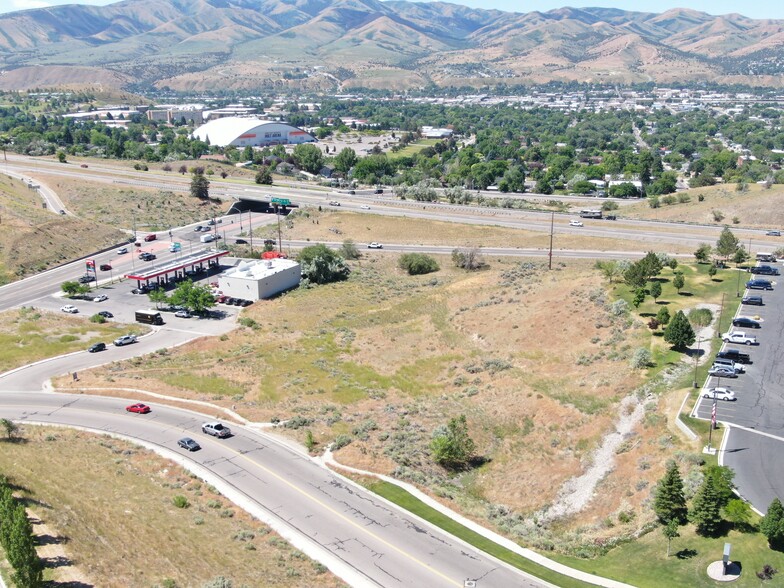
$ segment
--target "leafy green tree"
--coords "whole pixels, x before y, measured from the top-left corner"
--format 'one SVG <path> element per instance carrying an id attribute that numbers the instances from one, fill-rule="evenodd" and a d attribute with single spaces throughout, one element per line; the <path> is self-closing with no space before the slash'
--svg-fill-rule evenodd
<path id="1" fill-rule="evenodd" d="M 684 524 L 687 519 L 687 508 L 683 488 L 683 483 L 677 463 L 673 460 L 668 462 L 666 471 L 664 476 L 660 481 L 655 491 L 653 509 L 660 521 L 664 524 L 674 521 L 678 524 Z"/>
<path id="2" fill-rule="evenodd" d="M 57 156 L 59 162 L 62 163 L 66 163 L 67 159 L 66 153 L 63 151 L 58 151 Z"/>
<path id="3" fill-rule="evenodd" d="M 208 309 L 215 305 L 215 298 L 208 286 L 199 284 L 195 284 L 189 279 L 179 283 L 169 298 L 169 302 L 173 305 L 182 306 L 196 313 L 202 314 Z"/>
<path id="4" fill-rule="evenodd" d="M 465 469 L 470 463 L 475 451 L 475 444 L 469 435 L 465 414 L 459 417 L 452 418 L 446 426 L 440 426 L 434 431 L 431 442 L 431 448 L 435 461 L 446 468 L 455 471 Z"/>
<path id="5" fill-rule="evenodd" d="M 316 145 L 306 143 L 295 146 L 293 153 L 293 158 L 297 166 L 304 171 L 314 174 L 318 174 L 324 163 L 324 158 L 320 149 Z"/>
<path id="6" fill-rule="evenodd" d="M 655 317 L 659 324 L 666 326 L 670 321 L 670 314 L 667 306 L 662 306 L 657 313 L 656 317 Z"/>
<path id="7" fill-rule="evenodd" d="M 351 272 L 341 255 L 322 244 L 302 248 L 298 257 L 303 277 L 307 283 L 322 284 L 346 280 Z"/>
<path id="8" fill-rule="evenodd" d="M 621 270 L 617 262 L 612 260 L 605 261 L 596 261 L 595 267 L 601 271 L 605 279 L 611 284 L 622 274 Z"/>
<path id="9" fill-rule="evenodd" d="M 261 185 L 273 185 L 273 180 L 272 175 L 268 167 L 265 166 L 258 170 L 255 176 L 255 183 Z"/>
<path id="10" fill-rule="evenodd" d="M 165 304 L 169 299 L 168 295 L 163 288 L 156 288 L 146 293 L 150 301 L 155 304 L 156 309 L 160 308 L 160 304 Z"/>
<path id="11" fill-rule="evenodd" d="M 712 279 L 718 273 L 718 269 L 715 265 L 711 265 L 708 269 L 708 274 Z"/>
<path id="12" fill-rule="evenodd" d="M 344 147 L 334 159 L 333 162 L 335 169 L 345 175 L 347 175 L 351 169 L 356 163 L 358 159 L 355 151 L 349 147 Z"/>
<path id="13" fill-rule="evenodd" d="M 747 251 L 742 247 L 738 247 L 734 255 L 732 260 L 736 265 L 736 267 L 744 263 L 749 259 L 749 255 Z"/>
<path id="14" fill-rule="evenodd" d="M 345 259 L 350 260 L 354 260 L 359 259 L 361 255 L 356 245 L 353 240 L 347 238 L 343 243 L 339 251 L 340 255 Z"/>
<path id="15" fill-rule="evenodd" d="M 740 499 L 733 499 L 728 501 L 727 505 L 724 508 L 724 517 L 731 522 L 737 527 L 743 527 L 748 525 L 751 520 L 752 512 L 748 503 Z"/>
<path id="16" fill-rule="evenodd" d="M 739 241 L 729 228 L 725 227 L 722 231 L 716 245 L 716 250 L 718 254 L 726 259 L 728 259 L 734 255 L 739 248 Z"/>
<path id="17" fill-rule="evenodd" d="M 635 295 L 632 303 L 637 309 L 643 303 L 646 297 L 646 292 L 644 288 L 637 288 L 635 291 Z"/>
<path id="18" fill-rule="evenodd" d="M 685 284 L 685 279 L 683 273 L 677 272 L 673 278 L 672 283 L 679 295 Z"/>
<path id="19" fill-rule="evenodd" d="M 402 255 L 399 259 L 398 264 L 400 268 L 406 270 L 409 275 L 420 275 L 434 272 L 440 269 L 437 261 L 433 258 L 427 255 L 419 253 L 408 253 Z"/>
<path id="20" fill-rule="evenodd" d="M 778 497 L 774 499 L 760 522 L 760 531 L 766 536 L 771 547 L 780 548 L 784 543 L 784 507 Z"/>
<path id="21" fill-rule="evenodd" d="M 667 541 L 667 558 L 670 554 L 671 543 L 672 539 L 676 538 L 680 536 L 678 529 L 678 522 L 675 520 L 670 520 L 662 527 L 662 531 Z"/>
<path id="22" fill-rule="evenodd" d="M 66 281 L 61 284 L 61 289 L 67 296 L 72 297 L 76 295 L 79 291 L 81 284 L 77 281 Z"/>
<path id="23" fill-rule="evenodd" d="M 210 183 L 205 175 L 197 170 L 195 170 L 192 176 L 190 187 L 190 195 L 201 200 L 207 200 L 209 197 L 209 191 Z"/>
<path id="24" fill-rule="evenodd" d="M 5 431 L 7 439 L 9 440 L 13 439 L 14 436 L 18 430 L 18 426 L 12 421 L 8 419 L 4 418 L 0 420 L 0 427 Z"/>
<path id="25" fill-rule="evenodd" d="M 692 327 L 684 313 L 679 310 L 672 319 L 663 332 L 664 340 L 672 345 L 675 350 L 684 350 L 694 343 L 696 337 Z"/>
<path id="26" fill-rule="evenodd" d="M 656 281 L 651 283 L 649 290 L 651 297 L 654 299 L 655 303 L 662 294 L 662 287 L 660 282 Z"/>
<path id="27" fill-rule="evenodd" d="M 706 243 L 701 243 L 698 247 L 694 254 L 695 258 L 698 263 L 708 263 L 710 259 L 712 252 L 712 247 Z"/>
<path id="28" fill-rule="evenodd" d="M 713 480 L 706 476 L 693 500 L 690 512 L 690 519 L 694 523 L 697 534 L 708 537 L 713 537 L 717 535 L 721 528 L 723 521 L 721 514 L 721 507 L 719 501 L 719 497 Z"/>

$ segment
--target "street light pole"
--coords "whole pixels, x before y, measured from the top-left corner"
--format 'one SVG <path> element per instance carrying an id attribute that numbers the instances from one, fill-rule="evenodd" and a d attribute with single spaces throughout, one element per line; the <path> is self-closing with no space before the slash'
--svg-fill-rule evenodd
<path id="1" fill-rule="evenodd" d="M 739 268 L 736 268 L 738 276 L 737 279 L 737 284 L 736 288 L 737 292 L 735 296 L 740 297 L 740 286 L 739 288 L 740 283 L 740 279 L 741 273 Z"/>
<path id="2" fill-rule="evenodd" d="M 693 379 L 693 386 L 695 389 L 698 388 L 697 374 L 698 366 L 698 362 L 700 353 L 700 349 L 701 337 L 698 337 L 697 342 L 697 346 L 695 354 L 694 376 Z"/>

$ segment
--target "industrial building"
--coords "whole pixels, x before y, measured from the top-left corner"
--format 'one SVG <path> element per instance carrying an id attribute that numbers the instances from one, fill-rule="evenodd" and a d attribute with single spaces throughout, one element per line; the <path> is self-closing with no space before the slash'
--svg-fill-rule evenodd
<path id="1" fill-rule="evenodd" d="M 193 136 L 214 146 L 225 147 L 230 145 L 238 147 L 257 146 L 268 146 L 282 144 L 297 144 L 311 142 L 315 142 L 315 138 L 304 130 L 283 122 L 270 121 L 253 118 L 228 117 L 211 120 L 194 131 Z"/>
<path id="2" fill-rule="evenodd" d="M 275 295 L 298 286 L 301 278 L 301 271 L 300 264 L 292 260 L 281 258 L 276 259 L 243 260 L 235 267 L 230 268 L 221 273 L 218 280 L 218 287 L 221 293 L 230 297 L 256 301 L 260 299 L 269 298 Z"/>

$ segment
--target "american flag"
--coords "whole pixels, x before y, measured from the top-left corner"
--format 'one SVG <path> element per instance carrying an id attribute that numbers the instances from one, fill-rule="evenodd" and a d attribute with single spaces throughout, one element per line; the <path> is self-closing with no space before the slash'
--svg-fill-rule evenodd
<path id="1" fill-rule="evenodd" d="M 714 428 L 716 424 L 717 404 L 715 400 L 714 401 L 712 406 L 711 415 L 711 423 Z"/>

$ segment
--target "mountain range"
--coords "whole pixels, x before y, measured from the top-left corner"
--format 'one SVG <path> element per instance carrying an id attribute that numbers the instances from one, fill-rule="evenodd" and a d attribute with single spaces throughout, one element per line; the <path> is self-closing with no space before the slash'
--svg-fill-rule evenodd
<path id="1" fill-rule="evenodd" d="M 660 14 L 604 8 L 566 8 L 544 12 L 517 13 L 478 9 L 448 3 L 363 0 L 126 0 L 102 7 L 75 4 L 0 14 L 0 90 L 99 85 L 138 91 L 167 88 L 184 91 L 247 90 L 340 91 L 358 87 L 399 90 L 437 85 L 478 87 L 499 84 L 538 83 L 554 80 L 605 83 L 655 82 L 661 84 L 681 84 L 707 81 L 779 87 L 784 85 L 784 20 L 754 20 L 738 14 L 715 16 L 688 9 L 673 9 Z"/>

